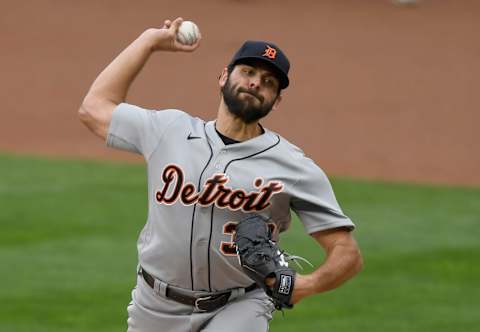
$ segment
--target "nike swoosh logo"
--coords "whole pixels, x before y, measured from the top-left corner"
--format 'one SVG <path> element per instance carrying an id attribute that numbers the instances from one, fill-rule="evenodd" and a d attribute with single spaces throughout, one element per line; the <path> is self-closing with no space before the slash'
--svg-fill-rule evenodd
<path id="1" fill-rule="evenodd" d="M 187 138 L 187 140 L 197 139 L 201 139 L 201 137 L 197 136 L 192 136 L 192 134 L 190 133 Z"/>

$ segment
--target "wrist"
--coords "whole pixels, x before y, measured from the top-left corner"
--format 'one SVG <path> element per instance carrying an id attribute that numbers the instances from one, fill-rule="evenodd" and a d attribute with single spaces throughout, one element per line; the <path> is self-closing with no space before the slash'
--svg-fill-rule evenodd
<path id="1" fill-rule="evenodd" d="M 146 30 L 137 38 L 137 41 L 146 47 L 150 53 L 152 53 L 158 49 L 157 44 L 158 46 L 158 40 L 157 42 L 158 36 L 158 29 L 152 28 L 150 28 Z"/>
<path id="2" fill-rule="evenodd" d="M 293 303 L 296 303 L 302 299 L 308 296 L 315 294 L 316 292 L 314 288 L 315 284 L 311 275 L 302 275 L 297 273 L 295 279 L 294 291 L 293 298 Z"/>

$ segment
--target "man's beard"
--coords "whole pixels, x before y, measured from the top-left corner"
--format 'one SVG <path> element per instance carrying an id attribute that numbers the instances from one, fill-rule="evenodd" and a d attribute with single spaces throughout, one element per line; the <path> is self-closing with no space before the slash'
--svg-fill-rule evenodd
<path id="1" fill-rule="evenodd" d="M 259 95 L 254 91 L 242 88 L 235 89 L 238 87 L 231 84 L 229 78 L 221 90 L 225 104 L 230 112 L 236 117 L 241 119 L 244 123 L 249 124 L 255 122 L 269 114 L 275 102 L 276 98 L 271 103 L 265 103 L 263 97 Z M 248 93 L 252 95 L 251 98 L 239 99 L 239 93 Z M 255 105 L 255 97 L 260 104 L 259 106 Z"/>

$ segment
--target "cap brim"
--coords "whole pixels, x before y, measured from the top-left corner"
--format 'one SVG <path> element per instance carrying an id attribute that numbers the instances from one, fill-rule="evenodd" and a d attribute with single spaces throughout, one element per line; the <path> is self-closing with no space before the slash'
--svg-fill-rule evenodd
<path id="1" fill-rule="evenodd" d="M 244 60 L 260 60 L 270 65 L 277 75 L 279 79 L 280 87 L 282 89 L 286 89 L 289 85 L 289 79 L 287 75 L 272 61 L 271 62 L 268 58 L 261 56 L 247 56 L 243 57 L 236 58 L 235 61 L 230 64 L 234 65 L 237 64 L 243 61 Z"/>

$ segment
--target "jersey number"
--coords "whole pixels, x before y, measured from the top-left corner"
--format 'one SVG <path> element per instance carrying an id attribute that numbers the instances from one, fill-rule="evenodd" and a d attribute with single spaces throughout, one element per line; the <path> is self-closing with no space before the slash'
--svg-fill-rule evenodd
<path id="1" fill-rule="evenodd" d="M 238 222 L 235 222 L 231 221 L 226 223 L 223 228 L 223 234 L 231 236 L 230 237 L 230 241 L 221 241 L 220 247 L 220 251 L 225 255 L 230 256 L 237 256 L 237 254 L 236 247 L 234 243 L 234 239 L 236 228 L 236 226 Z M 272 234 L 274 233 L 276 228 L 276 224 L 272 223 L 268 223 L 268 227 L 269 227 Z"/>

